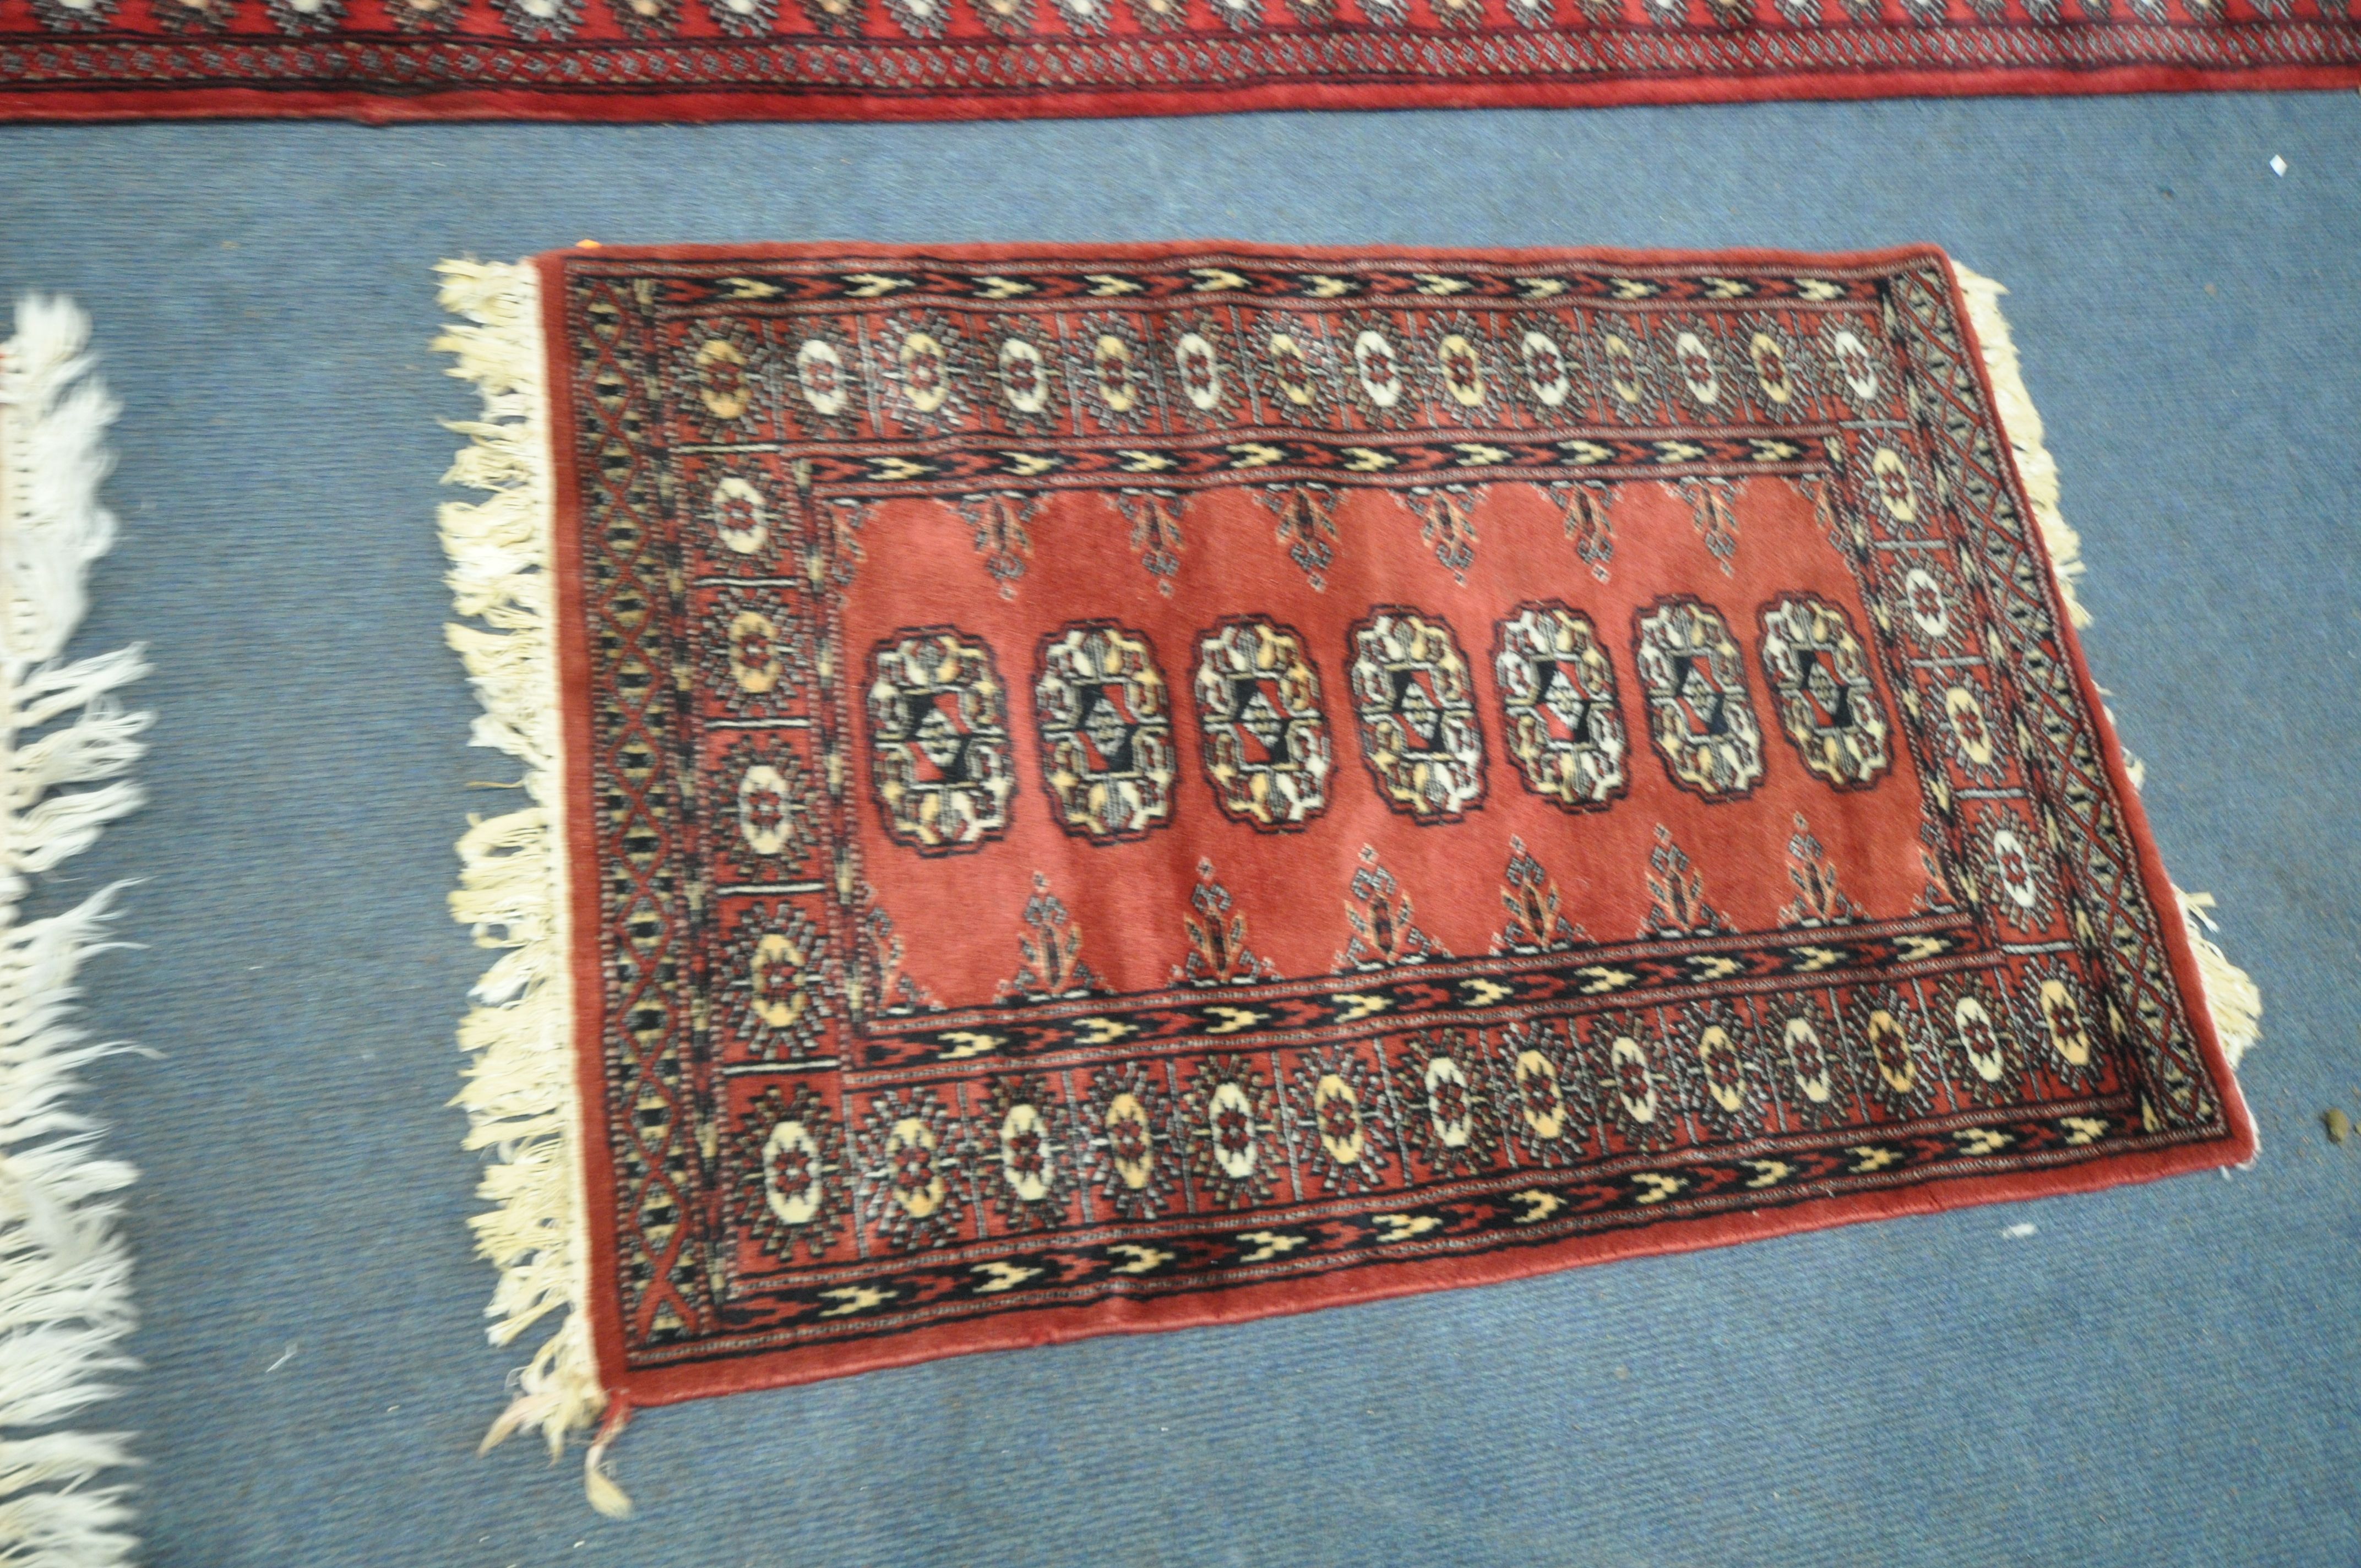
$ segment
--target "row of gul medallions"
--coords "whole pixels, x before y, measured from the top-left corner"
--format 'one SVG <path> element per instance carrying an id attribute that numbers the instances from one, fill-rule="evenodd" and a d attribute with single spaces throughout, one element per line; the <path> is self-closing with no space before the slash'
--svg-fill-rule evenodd
<path id="1" fill-rule="evenodd" d="M 870 1091 L 841 1112 L 854 1134 L 848 1152 L 831 1099 L 808 1083 L 768 1088 L 749 1106 L 735 1141 L 737 1222 L 783 1261 L 800 1245 L 816 1259 L 833 1247 L 851 1196 L 882 1240 L 903 1251 L 985 1235 L 987 1206 L 1014 1232 L 1069 1224 L 1079 1184 L 1091 1180 L 1101 1219 L 1153 1220 L 1185 1206 L 1184 1181 L 1205 1208 L 1234 1210 L 1648 1151 L 1817 1128 L 1862 1127 L 2047 1097 L 2044 1079 L 2072 1093 L 2096 1089 L 2108 1073 L 2098 1017 L 2070 966 L 2037 959 L 2020 997 L 1970 974 L 1849 988 L 1847 994 L 1740 997 L 1512 1024 L 1495 1031 L 1449 1027 L 1297 1049 L 1114 1062 L 1076 1073 L 1012 1069 L 978 1080 Z M 1713 926 L 1697 875 L 1660 828 L 1649 872 L 1658 922 L 1673 921 L 1667 883 L 1681 883 L 1680 905 Z M 2011 1135 L 1970 1126 L 1949 1134 L 1966 1154 L 1996 1153 Z M 2106 1130 L 2102 1120 L 2066 1116 L 2063 1142 L 2088 1143 Z M 1799 825 L 1789 853 L 1826 874 L 1820 850 Z M 1895 1160 L 1891 1148 L 1853 1147 L 1862 1175 Z M 1686 1177 L 1640 1177 L 1660 1201 L 1681 1190 Z M 1836 894 L 1836 924 L 1854 915 Z"/>
<path id="2" fill-rule="evenodd" d="M 1159 402 L 1179 424 L 1195 429 L 1244 418 L 1249 400 L 1290 426 L 1400 429 L 1431 423 L 1498 424 L 1516 411 L 1537 427 L 1568 428 L 1602 416 L 1625 424 L 1665 415 L 1722 422 L 1752 417 L 1780 424 L 1825 415 L 1828 397 L 1859 414 L 1889 403 L 1893 382 L 1849 316 L 1805 331 L 1771 314 L 1677 317 L 1653 327 L 1639 318 L 1587 319 L 1580 312 L 1459 310 L 1453 297 L 1466 280 L 1422 273 L 1437 294 L 1413 315 L 1375 311 L 1331 319 L 1256 302 L 1251 323 L 1224 327 L 1210 309 L 1159 314 L 1160 354 L 1128 319 L 1086 315 L 1070 345 L 1051 317 L 1010 322 L 920 308 L 873 319 L 865 326 L 810 317 L 771 327 L 729 321 L 690 332 L 678 346 L 683 387 L 694 389 L 697 437 L 843 439 L 867 429 L 881 436 L 918 437 L 967 433 L 985 412 L 1013 431 L 1038 433 L 1083 415 L 1104 431 L 1138 431 L 1153 423 Z M 793 368 L 776 385 L 763 370 L 762 331 L 785 331 Z M 1195 269 L 1201 282 L 1242 288 L 1247 280 L 1218 268 Z M 1527 278 L 1528 291 L 1558 281 Z"/>
<path id="3" fill-rule="evenodd" d="M 1017 788 L 1004 685 L 990 646 L 953 627 L 907 629 L 877 643 L 870 657 L 866 699 L 873 794 L 890 836 L 927 856 L 972 851 L 1006 834 Z M 1044 783 L 1061 829 L 1097 843 L 1136 839 L 1170 822 L 1179 772 L 1170 694 L 1148 637 L 1111 621 L 1065 624 L 1041 639 L 1033 691 Z M 1333 798 L 1334 763 L 1319 671 L 1301 632 L 1264 617 L 1232 617 L 1197 636 L 1192 685 L 1205 774 L 1223 816 L 1267 833 L 1299 830 L 1324 813 Z M 1483 804 L 1488 751 L 1470 663 L 1446 620 L 1413 609 L 1380 605 L 1350 628 L 1346 640 L 1348 696 L 1367 770 L 1385 805 L 1422 824 L 1449 823 Z M 1566 811 L 1599 810 L 1629 790 L 1629 750 L 1613 664 L 1589 618 L 1554 599 L 1520 606 L 1496 627 L 1492 667 L 1507 750 L 1526 789 Z M 1634 652 L 1654 747 L 1675 784 L 1711 802 L 1751 795 L 1767 765 L 1741 649 L 1721 611 L 1690 597 L 1662 598 L 1636 614 Z M 1759 653 L 1782 729 L 1810 772 L 1838 790 L 1869 787 L 1890 764 L 1890 729 L 1861 641 L 1841 606 L 1794 592 L 1761 609 Z"/>

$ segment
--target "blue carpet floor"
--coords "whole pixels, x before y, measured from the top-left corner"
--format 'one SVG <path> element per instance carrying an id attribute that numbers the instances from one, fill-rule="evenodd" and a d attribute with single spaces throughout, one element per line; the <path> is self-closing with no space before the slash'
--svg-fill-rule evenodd
<path id="1" fill-rule="evenodd" d="M 118 393 L 122 545 L 99 572 L 87 645 L 150 641 L 154 805 L 72 868 L 78 885 L 136 875 L 126 932 L 148 945 L 93 971 L 97 1022 L 164 1054 L 108 1064 L 99 1100 L 137 1163 L 142 1371 L 119 1415 L 143 1431 L 145 1527 L 157 1565 L 1323 1564 L 2323 1563 L 2360 1562 L 2361 1146 L 2328 1145 L 2316 1117 L 2330 1103 L 2361 1113 L 2361 98 L 2346 93 L 886 127 L 558 128 L 210 125 L 0 130 L 0 291 L 69 289 L 89 306 Z M 1182 237 L 1283 241 L 1841 248 L 1932 239 L 2001 280 L 2089 562 L 2090 658 L 2149 775 L 2149 809 L 2175 876 L 2222 896 L 2227 945 L 2264 986 L 2267 1037 L 2246 1074 L 2265 1146 L 2252 1172 L 1864 1227 L 1234 1328 L 980 1357 L 646 1414 L 619 1454 L 640 1516 L 608 1524 L 584 1508 L 578 1472 L 522 1445 L 473 1456 L 511 1359 L 481 1338 L 489 1273 L 469 1255 L 452 1027 L 482 958 L 444 915 L 453 839 L 501 763 L 463 746 L 473 705 L 439 634 L 446 606 L 431 517 L 468 396 L 432 354 L 434 259 L 601 241 Z"/>

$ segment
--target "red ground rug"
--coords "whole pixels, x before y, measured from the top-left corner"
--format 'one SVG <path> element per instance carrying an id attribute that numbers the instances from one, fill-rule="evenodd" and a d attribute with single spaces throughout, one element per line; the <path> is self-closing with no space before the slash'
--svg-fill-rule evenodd
<path id="1" fill-rule="evenodd" d="M 535 764 L 545 807 L 479 828 L 464 912 L 525 942 L 477 1021 L 483 1143 L 550 1134 L 521 1095 L 554 1063 L 581 1135 L 556 1170 L 552 1225 L 578 1225 L 597 1391 L 639 1404 L 1087 1334 L 1219 1322 L 1979 1201 L 2067 1192 L 2245 1159 L 2254 1146 L 2188 937 L 2070 627 L 1951 270 L 1927 248 L 1840 258 L 1283 250 L 1171 247 L 563 251 L 525 269 L 455 268 L 447 298 L 483 323 L 449 340 L 495 400 L 471 477 L 502 490 L 446 518 L 493 734 Z M 562 888 L 563 920 L 528 930 L 539 885 Z"/>
<path id="2" fill-rule="evenodd" d="M 2350 85 L 2361 82 L 2361 0 L 0 0 L 0 118 L 335 115 L 374 120 L 510 117 L 601 120 L 910 119 L 1162 114 L 1290 107 L 1517 106 L 1961 93 L 2042 93 Z"/>

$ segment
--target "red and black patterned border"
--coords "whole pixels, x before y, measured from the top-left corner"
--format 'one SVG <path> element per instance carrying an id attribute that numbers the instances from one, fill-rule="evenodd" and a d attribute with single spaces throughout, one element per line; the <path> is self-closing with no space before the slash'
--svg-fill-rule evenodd
<path id="1" fill-rule="evenodd" d="M 530 5 L 507 0 L 0 0 L 0 118 L 51 119 L 338 115 L 371 121 L 484 118 L 616 120 L 919 119 L 1199 113 L 1246 109 L 1562 105 L 1800 98 L 2337 87 L 2361 82 L 2361 25 L 2346 0 L 563 0 Z"/>

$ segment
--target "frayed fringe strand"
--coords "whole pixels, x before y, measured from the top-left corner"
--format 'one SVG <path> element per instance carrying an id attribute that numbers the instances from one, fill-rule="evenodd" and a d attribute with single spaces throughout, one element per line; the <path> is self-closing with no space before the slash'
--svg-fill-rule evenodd
<path id="1" fill-rule="evenodd" d="M 471 1061 L 458 1102 L 470 1114 L 469 1149 L 493 1151 L 478 1192 L 492 1207 L 473 1221 L 480 1252 L 500 1270 L 489 1312 L 492 1343 L 505 1347 L 554 1316 L 555 1327 L 512 1376 L 513 1398 L 483 1439 L 487 1449 L 521 1431 L 538 1431 L 555 1458 L 570 1432 L 590 1429 L 607 1408 L 584 1311 L 588 1263 L 565 945 L 558 724 L 550 565 L 551 483 L 537 280 L 531 267 L 452 261 L 441 265 L 443 306 L 458 318 L 434 344 L 457 360 L 451 372 L 479 389 L 484 417 L 450 426 L 467 438 L 445 481 L 489 493 L 481 501 L 445 503 L 439 516 L 456 613 L 476 622 L 447 630 L 483 706 L 470 740 L 519 759 L 531 806 L 472 824 L 457 844 L 462 876 L 450 905 L 484 947 L 506 949 L 477 984 L 458 1036 Z M 600 1513 L 628 1514 L 629 1499 L 602 1471 L 603 1440 L 586 1459 L 585 1491 Z"/>
<path id="2" fill-rule="evenodd" d="M 148 669 L 138 647 L 69 662 L 60 656 L 83 614 L 88 566 L 111 546 L 116 522 L 96 496 L 110 464 L 102 440 L 117 409 L 90 372 L 86 320 L 69 301 L 32 297 L 19 303 L 15 336 L 0 345 L 0 1563 L 34 1568 L 115 1568 L 137 1552 L 127 1486 L 115 1474 L 135 1463 L 126 1434 L 53 1429 L 117 1393 L 107 1379 L 134 1365 L 120 1347 L 135 1326 L 129 1250 L 118 1229 L 119 1194 L 137 1176 L 128 1165 L 96 1156 L 97 1124 L 73 1108 L 82 1069 L 117 1047 L 89 1040 L 74 1021 L 78 970 L 88 958 L 109 948 L 114 887 L 47 918 L 25 919 L 20 906 L 34 878 L 80 852 L 143 798 L 125 774 L 141 753 L 149 715 L 123 711 L 115 694 Z"/>
<path id="3" fill-rule="evenodd" d="M 2090 626 L 2092 619 L 2078 600 L 2073 583 L 2084 573 L 2079 537 L 2059 511 L 2059 487 L 2057 465 L 2046 449 L 2042 421 L 2023 381 L 2018 354 L 1998 299 L 2007 290 L 1954 261 L 1952 266 L 1993 392 L 1996 414 L 2007 438 L 2048 554 L 2060 599 L 2076 627 Z M 2207 933 L 2218 929 L 2205 913 L 2216 905 L 2211 894 L 2189 894 L 2173 888 L 2198 962 L 2208 1008 L 2224 1055 L 2233 1069 L 2259 1039 L 2260 993 L 2251 977 L 2235 964 Z M 2125 751 L 2126 770 L 2136 789 L 2144 788 L 2146 765 Z"/>
<path id="4" fill-rule="evenodd" d="M 2196 957 L 2218 1036 L 2229 1065 L 2235 1069 L 2247 1051 L 2260 1040 L 2259 1025 L 2263 1005 L 2259 989 L 2250 976 L 2233 962 L 2210 935 L 2220 929 L 2207 912 L 2217 905 L 2213 894 L 2187 894 L 2176 888 L 2187 932 Z"/>

